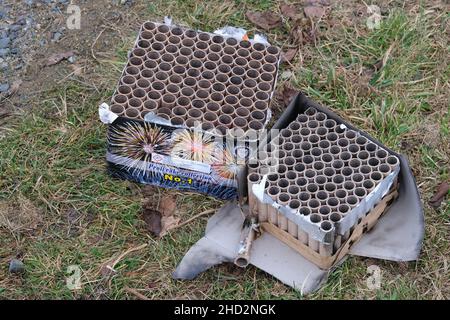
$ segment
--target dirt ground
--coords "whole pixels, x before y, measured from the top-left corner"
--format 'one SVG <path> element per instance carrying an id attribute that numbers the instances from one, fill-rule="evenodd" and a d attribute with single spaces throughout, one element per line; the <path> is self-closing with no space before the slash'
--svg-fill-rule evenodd
<path id="1" fill-rule="evenodd" d="M 42 0 L 0 1 L 0 297 L 23 299 L 61 298 L 70 299 L 137 299 L 136 290 L 149 298 L 251 298 L 300 298 L 300 294 L 253 267 L 242 270 L 229 264 L 210 270 L 195 281 L 183 282 L 171 280 L 171 273 L 187 249 L 201 237 L 206 223 L 206 216 L 159 240 L 147 232 L 141 214 L 143 202 L 158 202 L 166 191 L 111 179 L 104 171 L 105 129 L 97 118 L 98 103 L 109 100 L 139 26 L 146 20 L 162 21 L 164 16 L 171 15 L 176 23 L 210 31 L 227 24 L 242 26 L 253 32 L 260 30 L 245 17 L 245 12 L 270 10 L 280 14 L 280 1 L 152 1 L 122 0 L 71 1 L 81 9 L 81 29 L 71 30 L 67 25 L 69 1 Z M 447 196 L 438 209 L 430 208 L 428 201 L 442 182 L 449 181 L 450 121 L 448 51 L 449 28 L 448 5 L 443 1 L 392 1 L 359 1 L 314 1 L 326 11 L 321 20 L 302 16 L 298 25 L 285 16 L 282 25 L 266 32 L 270 41 L 284 49 L 299 48 L 295 58 L 281 68 L 279 86 L 289 83 L 409 158 L 425 208 L 426 235 L 420 260 L 413 263 L 399 263 L 352 258 L 333 274 L 328 284 L 310 298 L 377 298 L 381 299 L 430 298 L 437 299 L 450 298 L 450 270 L 448 266 L 450 205 Z M 182 222 L 200 211 L 221 207 L 222 202 L 199 195 L 170 191 L 177 203 L 177 213 Z M 365 287 L 366 268 L 375 263 L 381 267 L 384 277 L 383 288 L 372 292 Z M 71 290 L 65 286 L 69 265 L 80 265 L 83 289 Z M 381 31 L 368 29 L 366 22 L 370 15 L 367 4 L 379 5 L 383 24 Z M 105 276 L 103 266 L 131 248 L 139 248 L 117 264 L 117 274 Z M 25 272 L 18 275 L 7 271 L 12 258 L 24 262 Z M 279 95 L 272 107 L 275 119 L 284 108 Z M 49 59 L 66 52 L 68 56 L 55 64 L 49 63 Z M 309 1 L 291 1 L 302 13 Z M 301 38 L 292 36 L 299 27 Z"/>

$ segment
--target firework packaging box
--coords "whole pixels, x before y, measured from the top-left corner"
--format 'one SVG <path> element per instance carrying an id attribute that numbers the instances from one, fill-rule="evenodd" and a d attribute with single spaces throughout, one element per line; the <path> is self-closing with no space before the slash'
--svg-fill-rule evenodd
<path id="1" fill-rule="evenodd" d="M 422 206 L 416 184 L 406 158 L 400 154 L 396 153 L 345 121 L 328 109 L 313 102 L 303 94 L 299 94 L 291 103 L 274 126 L 275 129 L 285 129 L 301 114 L 311 107 L 325 114 L 331 119 L 360 134 L 399 159 L 400 169 L 398 175 L 398 197 L 384 210 L 384 214 L 379 217 L 377 223 L 355 228 L 360 232 L 359 237 L 350 237 L 346 247 L 345 255 L 339 255 L 332 265 L 326 268 L 320 267 L 284 238 L 265 231 L 258 237 L 253 240 L 247 257 L 250 263 L 272 275 L 284 283 L 299 290 L 303 294 L 307 294 L 317 290 L 326 282 L 328 275 L 344 261 L 348 255 L 368 257 L 396 261 L 410 261 L 417 260 L 420 252 L 424 233 L 424 219 Z M 243 247 L 249 244 L 242 240 L 242 233 L 249 221 L 243 217 L 241 208 L 233 203 L 228 203 L 209 219 L 204 236 L 186 253 L 173 275 L 176 279 L 192 279 L 200 273 L 217 264 L 224 262 L 236 262 L 238 257 L 242 254 Z M 366 217 L 370 217 L 374 209 Z"/>
<path id="2" fill-rule="evenodd" d="M 271 117 L 269 103 L 274 90 L 280 58 L 280 49 L 270 45 L 261 36 L 254 40 L 239 40 L 246 34 L 240 29 L 228 27 L 209 33 L 182 28 L 168 24 L 146 22 L 142 26 L 110 104 L 101 104 L 99 111 L 101 120 L 109 125 L 107 159 L 109 171 L 113 176 L 142 183 L 203 193 L 222 199 L 236 198 L 244 184 L 237 181 L 244 176 L 245 161 L 250 153 L 249 140 L 241 137 L 256 136 L 248 132 L 262 132 Z"/>

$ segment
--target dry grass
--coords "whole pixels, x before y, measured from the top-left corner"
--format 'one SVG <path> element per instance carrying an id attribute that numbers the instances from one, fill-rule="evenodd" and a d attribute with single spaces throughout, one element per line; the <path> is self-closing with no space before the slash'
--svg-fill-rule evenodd
<path id="1" fill-rule="evenodd" d="M 104 171 L 105 127 L 98 122 L 96 105 L 110 96 L 125 59 L 127 49 L 131 46 L 137 26 L 145 19 L 171 14 L 177 22 L 210 31 L 226 24 L 243 26 L 255 32 L 244 16 L 246 10 L 279 10 L 275 1 L 225 1 L 189 2 L 181 1 L 138 3 L 128 9 L 103 10 L 103 1 L 88 5 L 85 29 L 69 34 L 61 46 L 79 50 L 82 73 L 77 75 L 66 63 L 28 75 L 32 80 L 25 87 L 32 112 L 25 116 L 0 119 L 5 137 L 0 140 L 0 297 L 22 299 L 73 298 L 137 298 L 126 288 L 132 288 L 149 298 L 296 299 L 301 295 L 253 266 L 243 270 L 230 265 L 223 265 L 206 272 L 194 281 L 183 282 L 171 280 L 171 273 L 187 249 L 201 237 L 206 223 L 205 216 L 157 241 L 148 235 L 140 215 L 142 197 L 141 186 L 110 178 Z M 450 205 L 448 199 L 436 212 L 426 204 L 439 182 L 449 180 L 449 121 L 448 19 L 440 2 L 423 6 L 395 0 L 381 4 L 384 14 L 382 28 L 372 31 L 366 28 L 366 9 L 363 3 L 346 1 L 334 4 L 325 18 L 315 25 L 319 37 L 316 43 L 305 43 L 292 65 L 283 67 L 281 82 L 290 82 L 316 100 L 328 106 L 384 143 L 409 157 L 425 207 L 426 233 L 421 257 L 417 263 L 399 263 L 352 257 L 332 274 L 327 285 L 309 298 L 353 299 L 358 298 L 373 299 L 450 298 L 450 271 L 448 266 Z M 221 202 L 204 196 L 170 191 L 177 195 L 177 214 L 183 221 L 204 210 L 221 206 Z M 374 291 L 366 288 L 367 266 L 377 264 L 382 270 L 382 288 Z M 66 287 L 67 269 L 71 264 L 81 267 L 82 290 L 70 290 Z M 290 46 L 288 35 L 290 22 L 283 27 L 272 31 L 268 38 L 279 46 Z M 27 272 L 22 276 L 11 276 L 7 269 L 9 261 L 18 256 L 24 260 Z M 119 258 L 113 274 L 105 272 L 104 265 Z M 381 70 L 374 72 L 371 68 L 381 58 L 386 62 Z M 164 189 L 156 189 L 155 194 L 146 194 L 157 201 Z M 140 250 L 120 255 L 133 247 Z"/>

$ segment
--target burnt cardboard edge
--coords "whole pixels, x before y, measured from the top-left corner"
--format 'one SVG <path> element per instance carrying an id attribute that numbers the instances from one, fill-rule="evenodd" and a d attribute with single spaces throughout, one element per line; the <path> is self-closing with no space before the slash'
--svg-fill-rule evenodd
<path id="1" fill-rule="evenodd" d="M 415 250 L 417 256 L 421 249 L 425 230 L 424 229 L 424 213 L 420 195 L 417 188 L 416 182 L 406 157 L 385 146 L 380 142 L 369 134 L 347 122 L 334 112 L 327 108 L 313 101 L 304 94 L 301 91 L 291 102 L 271 129 L 281 129 L 287 127 L 289 123 L 293 121 L 299 113 L 303 113 L 308 107 L 313 107 L 322 112 L 332 119 L 344 124 L 349 128 L 358 132 L 378 145 L 384 148 L 399 158 L 401 167 L 399 177 L 399 199 L 395 202 L 413 203 L 414 212 L 408 214 L 414 214 L 419 217 L 420 229 L 420 233 L 417 238 Z M 270 141 L 270 135 L 266 141 Z M 411 207 L 407 210 L 411 211 Z M 387 213 L 391 210 L 390 208 Z"/>

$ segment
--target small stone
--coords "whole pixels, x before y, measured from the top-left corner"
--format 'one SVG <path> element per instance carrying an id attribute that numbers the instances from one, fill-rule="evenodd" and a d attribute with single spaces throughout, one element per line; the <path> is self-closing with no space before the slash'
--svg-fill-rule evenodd
<path id="1" fill-rule="evenodd" d="M 14 259 L 10 261 L 9 270 L 10 273 L 16 274 L 24 272 L 25 268 L 23 262 L 17 259 Z"/>
<path id="2" fill-rule="evenodd" d="M 67 59 L 69 63 L 74 63 L 76 60 L 77 59 L 73 56 L 71 56 Z"/>
<path id="3" fill-rule="evenodd" d="M 58 32 L 54 32 L 52 36 L 52 41 L 56 41 L 55 42 L 59 41 L 62 37 L 63 34 L 61 32 L 57 31 Z"/>
<path id="4" fill-rule="evenodd" d="M 5 37 L 0 39 L 0 49 L 3 49 L 8 47 L 10 43 L 10 39 L 9 37 Z"/>
<path id="5" fill-rule="evenodd" d="M 0 57 L 3 57 L 1 58 L 8 56 L 10 54 L 10 50 L 7 48 L 3 49 L 0 49 Z"/>

